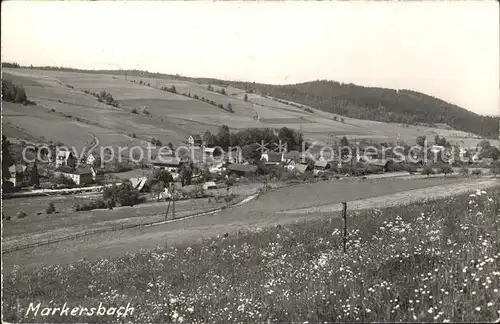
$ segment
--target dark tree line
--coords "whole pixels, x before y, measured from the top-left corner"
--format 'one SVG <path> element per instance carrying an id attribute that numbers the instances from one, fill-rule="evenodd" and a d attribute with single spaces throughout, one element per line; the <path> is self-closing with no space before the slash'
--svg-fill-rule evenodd
<path id="1" fill-rule="evenodd" d="M 278 145 L 281 139 L 282 146 L 286 144 L 287 151 L 295 150 L 302 151 L 303 136 L 300 132 L 284 127 L 278 130 L 276 129 L 264 128 L 266 129 L 253 128 L 242 130 L 232 133 L 227 125 L 222 125 L 219 130 L 218 134 L 214 135 L 207 131 L 203 136 L 204 143 L 208 146 L 219 146 L 226 150 L 230 147 L 240 147 L 245 158 L 257 159 L 259 145 L 263 143 L 269 143 L 267 147 L 271 151 L 276 148 L 275 144 Z"/>

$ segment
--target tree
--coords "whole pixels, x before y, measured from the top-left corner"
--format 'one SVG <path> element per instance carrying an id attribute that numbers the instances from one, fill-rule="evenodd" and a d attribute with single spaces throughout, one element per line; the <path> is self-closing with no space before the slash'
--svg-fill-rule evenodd
<path id="1" fill-rule="evenodd" d="M 183 187 L 186 185 L 190 185 L 191 183 L 193 172 L 192 167 L 188 165 L 183 165 L 181 168 L 180 174 L 179 174 L 181 181 L 181 183 Z"/>
<path id="2" fill-rule="evenodd" d="M 212 91 L 213 91 L 213 88 L 211 84 L 210 83 L 207 87 L 207 90 Z"/>
<path id="3" fill-rule="evenodd" d="M 154 191 L 158 193 L 157 201 L 158 200 L 160 199 L 160 195 L 165 189 L 169 187 L 172 182 L 174 181 L 172 176 L 168 170 L 162 169 L 164 170 L 158 169 L 156 169 L 153 174 L 153 177 L 150 182 L 150 185 L 153 190 Z"/>
<path id="4" fill-rule="evenodd" d="M 465 166 L 461 168 L 460 171 L 459 170 L 461 176 L 467 176 L 469 175 L 469 171 L 468 167 Z"/>
<path id="5" fill-rule="evenodd" d="M 31 184 L 35 187 L 39 187 L 40 183 L 39 177 L 38 170 L 36 162 L 35 162 L 32 167 L 30 175 L 31 179 Z"/>
<path id="6" fill-rule="evenodd" d="M 341 151 L 341 157 L 344 158 L 349 155 L 349 143 L 346 137 L 344 136 L 343 136 L 340 141 Z"/>
<path id="7" fill-rule="evenodd" d="M 169 149 L 173 152 L 174 150 L 174 146 L 170 141 L 167 145 Z"/>
<path id="8" fill-rule="evenodd" d="M 27 101 L 27 97 L 25 91 L 23 87 L 17 87 L 17 89 L 15 97 L 15 102 L 19 103 L 23 103 Z"/>
<path id="9" fill-rule="evenodd" d="M 477 146 L 479 151 L 479 156 L 481 159 L 486 158 L 490 158 L 496 161 L 499 159 L 500 155 L 500 149 L 494 146 L 492 146 L 490 142 L 486 140 L 482 140 Z"/>
<path id="10" fill-rule="evenodd" d="M 9 167 L 13 165 L 15 162 L 12 157 L 9 151 L 10 142 L 7 139 L 5 135 L 2 135 L 2 180 L 9 179 L 10 177 Z"/>
<path id="11" fill-rule="evenodd" d="M 247 161 L 248 161 L 253 164 L 255 161 L 259 160 L 261 154 L 258 149 L 259 148 L 259 144 L 255 143 L 252 144 L 243 146 L 242 151 L 242 157 Z"/>
<path id="12" fill-rule="evenodd" d="M 50 202 L 46 210 L 47 215 L 48 214 L 51 214 L 55 212 L 56 210 L 54 204 L 55 203 Z"/>
<path id="13" fill-rule="evenodd" d="M 225 150 L 227 150 L 230 145 L 230 140 L 231 136 L 229 128 L 227 125 L 222 125 L 219 130 L 218 136 L 217 137 L 217 141 L 218 145 L 222 147 Z"/>
<path id="14" fill-rule="evenodd" d="M 208 167 L 203 167 L 205 168 L 201 168 L 199 171 L 200 176 L 203 181 L 203 182 L 207 182 L 212 180 L 213 178 L 213 176 L 209 170 Z"/>
<path id="15" fill-rule="evenodd" d="M 229 112 L 234 112 L 232 106 L 232 105 L 233 104 L 229 103 L 228 102 L 227 109 Z"/>
<path id="16" fill-rule="evenodd" d="M 416 144 L 422 147 L 424 147 L 426 142 L 426 136 L 418 136 L 416 140 Z"/>
<path id="17" fill-rule="evenodd" d="M 248 96 L 246 93 L 244 96 L 244 101 L 247 102 L 248 100 Z"/>

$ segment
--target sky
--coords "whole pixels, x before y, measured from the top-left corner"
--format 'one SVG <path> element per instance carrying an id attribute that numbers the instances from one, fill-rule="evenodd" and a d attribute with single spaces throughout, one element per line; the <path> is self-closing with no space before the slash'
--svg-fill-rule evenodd
<path id="1" fill-rule="evenodd" d="M 275 2 L 198 1 L 178 2 L 136 2 L 12 1 L 2 2 L 1 19 L 2 61 L 13 61 L 23 65 L 49 65 L 91 69 L 136 69 L 195 77 L 210 77 L 223 79 L 278 84 L 286 84 L 325 79 L 362 85 L 414 90 L 438 97 L 480 114 L 500 115 L 499 16 L 498 1 L 484 1 L 367 2 L 362 1 L 320 2 L 279 1 Z"/>

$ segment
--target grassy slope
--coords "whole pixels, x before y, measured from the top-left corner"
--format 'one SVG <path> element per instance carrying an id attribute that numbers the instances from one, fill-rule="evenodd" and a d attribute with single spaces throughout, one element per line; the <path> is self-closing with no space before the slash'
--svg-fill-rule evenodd
<path id="1" fill-rule="evenodd" d="M 253 88 L 262 93 L 282 99 L 297 102 L 301 104 L 316 107 L 323 110 L 344 115 L 348 117 L 384 121 L 446 123 L 456 129 L 479 134 L 492 138 L 497 139 L 499 132 L 498 125 L 499 117 L 489 117 L 481 116 L 455 105 L 425 94 L 410 90 L 403 90 L 399 91 L 383 88 L 365 87 L 352 84 L 343 84 L 333 81 L 321 80 L 291 85 L 278 86 L 276 85 L 229 81 L 207 78 L 193 78 L 176 75 L 169 75 L 144 71 L 123 71 L 104 70 L 100 71 L 89 71 L 93 73 L 109 73 L 117 75 L 142 76 L 157 78 L 167 78 L 204 84 L 212 84 L 235 87 L 240 89 Z M 42 69 L 52 71 L 85 71 L 81 70 L 52 67 L 39 67 Z M 378 108 L 383 105 L 383 109 Z"/>
<path id="2" fill-rule="evenodd" d="M 150 75 L 142 76 L 138 73 L 129 73 L 126 81 L 124 76 L 115 71 L 102 71 L 98 73 L 64 72 L 51 70 L 5 69 L 4 74 L 19 83 L 25 85 L 28 95 L 47 110 L 54 109 L 59 113 L 70 115 L 73 123 L 90 123 L 103 129 L 101 133 L 112 131 L 122 135 L 120 139 L 109 135 L 103 136 L 103 141 L 120 143 L 131 140 L 131 135 L 135 134 L 142 146 L 153 137 L 158 138 L 164 143 L 181 143 L 190 133 L 203 133 L 206 129 L 215 132 L 222 123 L 232 128 L 263 127 L 288 127 L 303 131 L 306 139 L 323 143 L 334 142 L 334 137 L 346 135 L 359 138 L 366 138 L 378 141 L 392 141 L 398 137 L 412 144 L 417 136 L 426 134 L 431 141 L 436 133 L 455 142 L 465 140 L 465 146 L 475 146 L 478 140 L 465 139 L 465 132 L 435 129 L 421 126 L 406 127 L 393 123 L 387 123 L 349 118 L 313 108 L 313 113 L 307 113 L 303 109 L 277 102 L 259 95 L 249 94 L 249 102 L 243 102 L 244 90 L 228 86 L 226 90 L 228 95 L 223 95 L 207 90 L 207 82 L 215 82 L 211 80 L 186 79 L 174 76 Z M 177 94 L 160 91 L 158 87 L 175 85 L 179 93 L 190 93 L 219 103 L 226 107 L 230 102 L 235 112 L 231 113 L 203 102 Z M 117 108 L 98 103 L 93 96 L 82 93 L 83 88 L 96 92 L 107 90 L 120 102 L 121 106 Z M 149 116 L 130 114 L 132 108 L 140 111 L 144 105 L 153 114 Z M 45 127 L 44 138 L 55 140 L 51 130 Z M 19 131 L 10 129 L 8 135 L 19 137 Z M 256 110 L 261 120 L 256 122 L 253 118 Z M 8 117 L 5 121 L 17 124 L 13 117 Z M 29 121 L 22 124 L 25 131 L 30 126 Z M 139 84 L 139 80 L 150 84 L 150 87 Z M 214 84 L 214 90 L 218 90 L 222 86 Z M 29 107 L 34 110 L 43 109 L 38 107 Z M 237 84 L 244 89 L 245 83 Z M 341 123 L 340 118 L 346 119 Z M 338 120 L 332 120 L 336 116 Z"/>
<path id="3" fill-rule="evenodd" d="M 4 276 L 4 318 L 9 321 L 34 322 L 43 318 L 24 317 L 29 302 L 58 305 L 68 302 L 71 307 L 79 305 L 91 307 L 103 302 L 105 306 L 124 306 L 130 302 L 135 309 L 133 316 L 126 319 L 136 322 L 206 322 L 239 321 L 262 322 L 268 320 L 285 322 L 294 321 L 493 321 L 500 317 L 500 246 L 498 240 L 500 225 L 500 187 L 471 197 L 467 195 L 429 203 L 351 214 L 349 218 L 347 255 L 342 253 L 341 218 L 326 219 L 220 238 L 184 248 L 159 249 L 152 252 L 141 251 L 118 259 L 106 259 L 94 262 L 82 261 L 70 266 L 52 266 L 30 271 L 16 270 Z M 115 317 L 67 317 L 51 316 L 42 320 L 56 322 L 83 321 L 100 322 L 121 321 Z"/>

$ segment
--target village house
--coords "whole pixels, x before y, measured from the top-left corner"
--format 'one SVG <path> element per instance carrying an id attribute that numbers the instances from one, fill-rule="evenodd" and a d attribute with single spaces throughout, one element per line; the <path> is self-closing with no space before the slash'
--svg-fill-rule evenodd
<path id="1" fill-rule="evenodd" d="M 257 166 L 253 165 L 235 164 L 229 164 L 226 168 L 230 177 L 232 176 L 236 176 L 238 177 L 243 176 L 247 176 L 253 174 L 257 171 Z"/>
<path id="2" fill-rule="evenodd" d="M 221 148 L 215 147 L 205 147 L 204 149 L 204 153 L 209 156 L 213 157 L 217 157 L 224 153 L 223 152 Z"/>
<path id="3" fill-rule="evenodd" d="M 296 172 L 303 174 L 304 173 L 308 171 L 312 171 L 312 167 L 309 165 L 308 164 L 296 163 L 294 168 L 293 171 Z"/>
<path id="4" fill-rule="evenodd" d="M 166 170 L 170 172 L 174 180 L 178 179 L 181 167 L 182 167 L 183 163 L 183 162 L 178 159 L 174 157 L 164 156 L 158 156 L 155 160 L 151 162 L 153 168 L 158 169 L 162 169 Z"/>
<path id="5" fill-rule="evenodd" d="M 63 178 L 71 179 L 76 185 L 80 186 L 92 183 L 93 181 L 93 177 L 91 169 L 83 167 L 73 168 L 66 166 L 62 166 L 56 170 L 55 174 L 58 175 L 65 177 Z"/>
<path id="6" fill-rule="evenodd" d="M 203 188 L 204 190 L 217 189 L 217 186 L 215 182 L 214 181 L 210 181 L 208 182 L 207 182 L 203 184 Z"/>
<path id="7" fill-rule="evenodd" d="M 68 150 L 59 150 L 56 155 L 55 160 L 55 167 L 58 168 L 64 166 L 72 168 L 76 167 L 77 163 L 77 159 L 76 158 L 72 152 Z"/>
<path id="8" fill-rule="evenodd" d="M 289 171 L 294 170 L 295 166 L 301 161 L 301 154 L 299 151 L 293 150 L 291 151 L 286 153 L 282 155 L 282 162 Z"/>
<path id="9" fill-rule="evenodd" d="M 227 159 L 229 163 L 234 163 L 239 164 L 244 162 L 243 155 L 242 157 L 242 152 L 240 148 L 234 147 L 236 148 L 230 148 L 230 150 L 228 152 L 228 157 Z"/>
<path id="10" fill-rule="evenodd" d="M 316 161 L 313 167 L 313 172 L 316 176 L 317 175 L 330 169 L 330 165 L 327 161 L 323 160 L 319 161 Z"/>
<path id="11" fill-rule="evenodd" d="M 11 182 L 14 188 L 18 188 L 23 186 L 25 182 L 26 178 L 26 174 L 25 174 L 27 167 L 26 165 L 18 164 L 14 164 L 8 168 L 10 176 L 6 181 Z"/>
<path id="12" fill-rule="evenodd" d="M 202 139 L 200 135 L 190 135 L 187 140 L 190 145 L 193 146 L 201 146 L 202 144 Z"/>
<path id="13" fill-rule="evenodd" d="M 282 160 L 282 154 L 275 152 L 271 152 L 269 151 L 261 154 L 261 158 L 260 160 L 265 162 L 266 165 L 279 165 Z"/>

